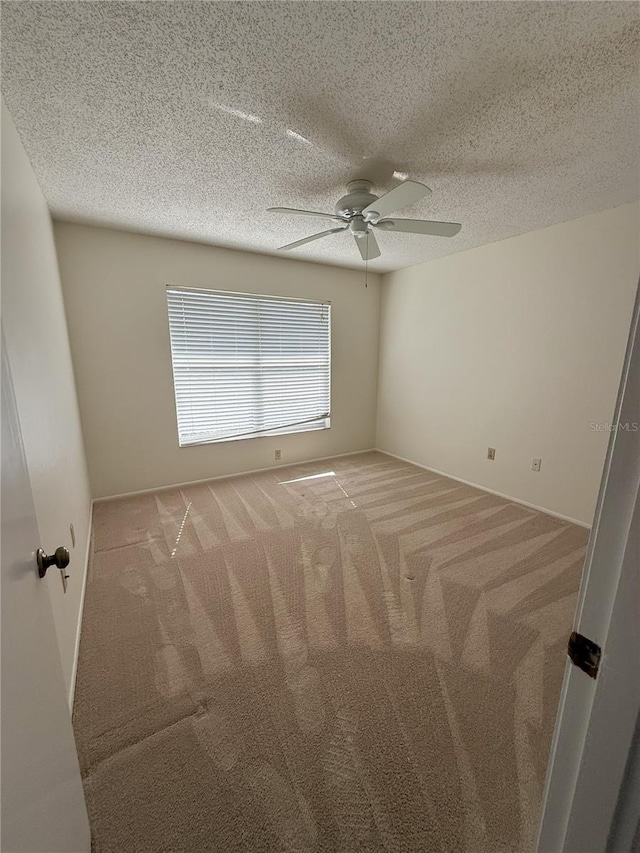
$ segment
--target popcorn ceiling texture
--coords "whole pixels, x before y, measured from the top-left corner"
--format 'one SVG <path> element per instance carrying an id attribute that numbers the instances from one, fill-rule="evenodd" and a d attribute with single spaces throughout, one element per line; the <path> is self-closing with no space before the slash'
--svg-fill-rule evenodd
<path id="1" fill-rule="evenodd" d="M 379 194 L 395 185 L 394 170 L 429 184 L 434 195 L 398 214 L 463 222 L 463 231 L 454 239 L 378 233 L 383 255 L 370 268 L 384 271 L 428 260 L 630 201 L 639 195 L 639 7 L 636 3 L 207 2 L 3 2 L 2 7 L 2 90 L 54 216 L 270 253 L 280 245 L 324 229 L 321 221 L 264 213 L 272 205 L 331 211 L 351 178 L 371 177 Z M 295 250 L 298 258 L 356 267 L 362 263 L 352 238 L 340 234 Z"/>

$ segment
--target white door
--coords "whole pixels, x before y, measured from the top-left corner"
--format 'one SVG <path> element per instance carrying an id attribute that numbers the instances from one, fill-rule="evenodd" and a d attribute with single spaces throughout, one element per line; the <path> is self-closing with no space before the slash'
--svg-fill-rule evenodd
<path id="1" fill-rule="evenodd" d="M 2 336 L 1 401 L 1 626 L 2 648 L 1 738 L 2 748 L 1 786 L 1 850 L 5 853 L 86 853 L 90 848 L 90 834 L 72 728 L 63 679 L 49 594 L 46 583 L 38 577 L 34 552 L 41 546 L 50 553 L 61 543 L 40 543 L 37 524 L 13 391 L 10 369 Z"/>
<path id="2" fill-rule="evenodd" d="M 640 715 L 640 333 L 638 328 L 640 305 L 639 287 L 595 517 L 586 558 L 574 629 L 600 646 L 603 654 L 595 679 L 567 661 L 551 754 L 538 845 L 538 853 L 630 853 L 640 814 L 640 800 L 636 791 L 640 757 L 633 733 Z"/>

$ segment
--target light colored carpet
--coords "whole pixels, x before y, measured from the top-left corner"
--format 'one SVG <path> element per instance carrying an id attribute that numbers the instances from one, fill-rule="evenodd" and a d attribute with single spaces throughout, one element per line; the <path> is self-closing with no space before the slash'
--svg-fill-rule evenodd
<path id="1" fill-rule="evenodd" d="M 374 452 L 96 504 L 74 718 L 94 842 L 97 853 L 353 851 L 485 853 L 532 850 L 548 752 L 587 537 L 583 529 Z"/>

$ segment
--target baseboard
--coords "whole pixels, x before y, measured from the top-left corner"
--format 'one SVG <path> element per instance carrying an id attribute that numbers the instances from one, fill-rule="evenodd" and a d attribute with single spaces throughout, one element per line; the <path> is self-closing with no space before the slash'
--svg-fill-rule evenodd
<path id="1" fill-rule="evenodd" d="M 576 525 L 589 530 L 591 529 L 591 525 L 577 519 L 567 516 L 496 490 L 491 489 L 473 482 L 452 475 L 448 473 L 422 464 L 390 452 L 379 448 L 375 448 L 376 451 L 383 454 L 415 466 L 428 471 L 503 498 L 515 503 L 528 507 L 542 513 Z"/>
<path id="2" fill-rule="evenodd" d="M 92 529 L 93 509 L 94 501 L 92 500 L 90 508 L 90 512 L 88 524 L 87 541 L 84 564 L 84 572 L 81 593 L 75 644 L 74 655 L 68 701 L 70 710 L 72 713 L 75 694 L 75 689 L 79 655 L 81 632 L 85 597 L 89 567 L 89 561 L 92 536 Z"/>
<path id="3" fill-rule="evenodd" d="M 278 465 L 240 471 L 222 475 L 151 488 L 95 498 L 93 503 L 106 501 L 152 493 L 214 481 L 224 480 L 236 477 L 302 465 L 334 459 L 374 452 L 377 448 L 369 448 L 365 449 L 327 456 L 300 460 L 292 462 L 284 462 Z"/>

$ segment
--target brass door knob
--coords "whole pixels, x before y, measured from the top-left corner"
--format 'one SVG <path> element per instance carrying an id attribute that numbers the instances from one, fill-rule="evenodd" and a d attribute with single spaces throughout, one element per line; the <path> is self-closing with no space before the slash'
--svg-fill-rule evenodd
<path id="1" fill-rule="evenodd" d="M 70 557 L 68 549 L 63 546 L 59 546 L 55 551 L 53 555 L 47 555 L 43 549 L 39 548 L 36 554 L 36 558 L 38 569 L 38 574 L 40 578 L 44 578 L 47 570 L 51 566 L 55 565 L 59 569 L 64 569 L 69 565 Z"/>

